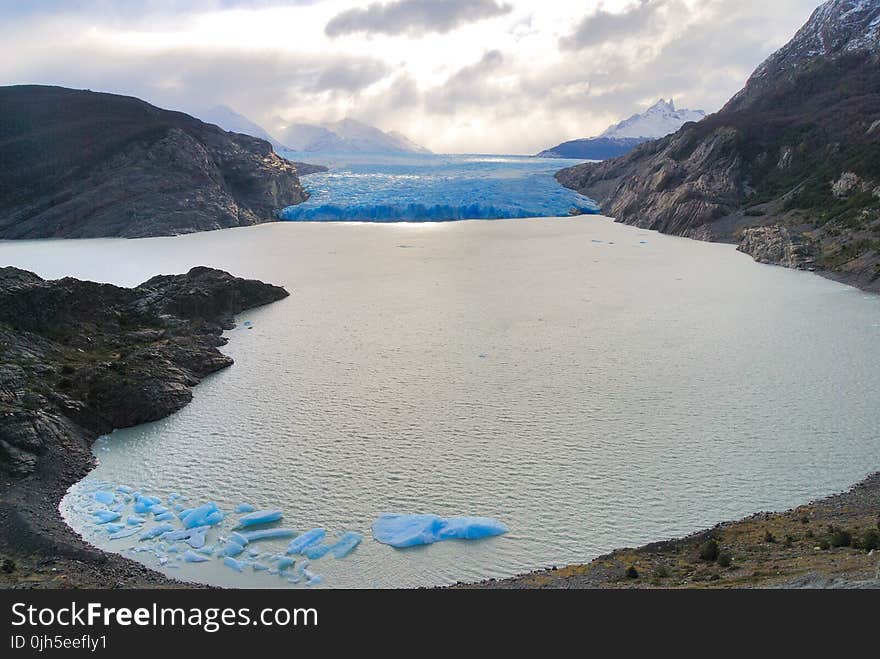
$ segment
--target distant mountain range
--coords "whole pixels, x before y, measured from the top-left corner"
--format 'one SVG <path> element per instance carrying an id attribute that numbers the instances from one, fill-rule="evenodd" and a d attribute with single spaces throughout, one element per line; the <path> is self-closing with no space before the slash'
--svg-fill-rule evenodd
<path id="1" fill-rule="evenodd" d="M 606 214 L 622 222 L 667 233 L 706 240 L 738 242 L 740 249 L 761 262 L 821 271 L 865 289 L 880 291 L 880 0 L 832 0 L 820 6 L 790 42 L 764 62 L 722 110 L 667 137 L 639 146 L 624 156 L 599 163 L 586 163 L 557 173 L 559 182 L 599 202 Z"/>
<path id="2" fill-rule="evenodd" d="M 537 157 L 549 157 L 600 160 L 617 157 L 630 151 L 639 144 L 674 133 L 685 124 L 702 120 L 707 115 L 701 110 L 677 109 L 672 98 L 668 102 L 662 99 L 643 113 L 636 114 L 608 129 L 596 137 L 569 141 L 539 153 Z"/>
<path id="3" fill-rule="evenodd" d="M 304 152 L 369 153 L 431 153 L 427 149 L 413 142 L 398 132 L 385 132 L 364 123 L 351 119 L 343 119 L 342 121 L 321 125 L 299 123 L 288 126 L 280 135 L 280 139 L 290 150 Z"/>
<path id="4" fill-rule="evenodd" d="M 208 109 L 196 110 L 193 114 L 206 122 L 214 124 L 228 131 L 254 136 L 269 141 L 277 152 L 284 150 L 314 153 L 430 153 L 427 149 L 413 142 L 398 132 L 386 132 L 357 120 L 347 118 L 337 122 L 325 124 L 296 123 L 288 126 L 279 133 L 277 137 L 255 122 L 225 105 L 219 105 Z"/>

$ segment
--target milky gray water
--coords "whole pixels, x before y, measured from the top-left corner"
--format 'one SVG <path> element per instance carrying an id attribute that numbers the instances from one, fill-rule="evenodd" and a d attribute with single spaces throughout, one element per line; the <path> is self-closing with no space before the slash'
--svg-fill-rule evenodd
<path id="1" fill-rule="evenodd" d="M 131 286 L 157 273 L 182 272 L 200 263 L 287 286 L 291 298 L 240 316 L 254 328 L 231 330 L 225 350 L 237 363 L 198 386 L 193 404 L 164 421 L 121 431 L 95 446 L 101 464 L 61 505 L 71 524 L 99 546 L 127 553 L 137 537 L 112 542 L 81 513 L 83 492 L 98 479 L 164 496 L 175 490 L 194 503 L 213 500 L 227 511 L 240 502 L 283 509 L 288 527 L 364 532 L 364 543 L 346 559 L 323 558 L 311 565 L 329 587 L 394 587 L 427 586 L 511 575 L 536 568 L 586 560 L 620 546 L 675 536 L 756 511 L 785 508 L 843 489 L 880 466 L 880 299 L 811 274 L 756 264 L 729 246 L 701 243 L 620 226 L 600 217 L 415 225 L 282 223 L 175 238 L 0 243 L 0 262 L 27 268 L 47 277 L 70 275 Z M 493 516 L 508 524 L 509 535 L 477 542 L 454 541 L 411 550 L 394 550 L 370 539 L 370 524 L 382 512 Z M 231 586 L 291 586 L 274 574 L 232 571 L 215 560 L 194 566 L 174 560 L 160 568 L 169 575 Z M 152 554 L 131 555 L 159 568 Z"/>

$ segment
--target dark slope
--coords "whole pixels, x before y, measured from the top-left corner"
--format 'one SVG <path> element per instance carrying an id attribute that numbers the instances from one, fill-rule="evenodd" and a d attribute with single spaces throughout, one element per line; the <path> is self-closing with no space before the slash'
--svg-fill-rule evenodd
<path id="1" fill-rule="evenodd" d="M 581 165 L 557 173 L 561 183 L 597 200 L 605 213 L 625 223 L 698 239 L 734 241 L 759 261 L 807 269 L 824 269 L 831 276 L 870 290 L 880 290 L 880 68 L 877 37 L 880 20 L 880 0 L 833 0 L 819 8 L 794 39 L 759 68 L 742 91 L 718 113 L 665 138 L 639 146 L 626 156 L 602 163 Z"/>
<path id="2" fill-rule="evenodd" d="M 137 237 L 178 234 L 274 221 L 277 209 L 304 201 L 307 196 L 299 181 L 295 165 L 277 156 L 265 140 L 228 132 L 182 113 L 163 110 L 134 98 L 54 87 L 17 86 L 0 88 L 0 238 L 91 237 Z"/>

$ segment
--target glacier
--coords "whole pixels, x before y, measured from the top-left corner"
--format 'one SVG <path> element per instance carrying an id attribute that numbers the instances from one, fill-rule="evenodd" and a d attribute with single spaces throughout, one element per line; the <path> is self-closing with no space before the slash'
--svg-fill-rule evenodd
<path id="1" fill-rule="evenodd" d="M 507 219 L 567 216 L 571 214 L 596 214 L 600 209 L 593 200 L 564 187 L 555 180 L 554 173 L 567 164 L 559 160 L 511 156 L 452 156 L 418 155 L 389 157 L 348 154 L 344 156 L 321 156 L 330 168 L 328 172 L 308 175 L 302 179 L 311 196 L 306 202 L 280 210 L 279 219 L 290 221 L 438 222 L 471 219 Z M 285 151 L 301 161 L 305 155 Z"/>
<path id="2" fill-rule="evenodd" d="M 375 521 L 372 527 L 373 537 L 379 542 L 398 548 L 403 548 L 428 544 L 451 539 L 460 539 L 473 540 L 501 535 L 508 532 L 508 527 L 500 521 L 491 518 L 475 517 L 442 518 L 435 515 L 384 514 Z"/>

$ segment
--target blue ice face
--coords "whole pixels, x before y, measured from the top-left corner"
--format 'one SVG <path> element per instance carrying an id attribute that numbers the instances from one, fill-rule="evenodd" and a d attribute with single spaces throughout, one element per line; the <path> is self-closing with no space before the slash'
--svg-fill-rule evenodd
<path id="1" fill-rule="evenodd" d="M 455 539 L 474 540 L 502 535 L 508 531 L 507 526 L 501 522 L 490 518 L 474 517 L 443 518 L 433 515 L 413 515 L 385 514 L 373 523 L 372 532 L 374 539 L 384 544 L 399 548 L 430 544 L 444 540 Z"/>
<path id="2" fill-rule="evenodd" d="M 361 221 L 384 222 L 417 221 L 446 221 L 468 219 L 500 219 L 567 216 L 572 212 L 591 214 L 600 212 L 592 200 L 562 186 L 553 177 L 557 171 L 578 161 L 510 156 L 444 156 L 428 155 L 383 157 L 346 155 L 348 156 L 322 156 L 331 171 L 305 176 L 302 181 L 312 196 L 307 202 L 281 210 L 280 218 L 292 221 Z M 315 154 L 288 154 L 288 158 L 314 161 Z"/>

